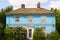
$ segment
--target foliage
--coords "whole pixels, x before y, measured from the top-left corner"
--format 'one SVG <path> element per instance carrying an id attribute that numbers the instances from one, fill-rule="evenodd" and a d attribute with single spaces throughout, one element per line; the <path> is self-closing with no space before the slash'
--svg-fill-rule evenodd
<path id="1" fill-rule="evenodd" d="M 60 13 L 59 11 L 56 15 L 56 28 L 58 31 L 60 36 Z"/>
<path id="2" fill-rule="evenodd" d="M 47 34 L 46 40 L 58 40 L 58 32 L 56 31 L 54 32 L 53 32 L 49 34 Z"/>
<path id="3" fill-rule="evenodd" d="M 58 32 L 60 36 L 60 10 L 56 9 L 58 8 L 53 9 L 55 8 L 51 8 L 51 11 L 54 11 L 56 14 L 56 29 Z"/>
<path id="4" fill-rule="evenodd" d="M 26 37 L 27 33 L 27 30 L 23 28 L 20 28 L 20 40 L 27 40 L 27 35 Z"/>
<path id="5" fill-rule="evenodd" d="M 1 29 L 3 29 L 3 26 L 0 22 L 0 39 L 3 40 L 3 32 L 5 32 Z"/>
<path id="6" fill-rule="evenodd" d="M 5 8 L 3 10 L 3 7 L 0 11 L 0 23 L 1 23 L 5 24 L 6 18 L 5 17 L 5 13 L 9 12 L 9 11 L 13 10 L 13 7 L 11 6 L 9 6 Z"/>
<path id="7" fill-rule="evenodd" d="M 27 34 L 25 33 L 27 33 L 25 28 L 19 27 L 21 28 L 6 28 L 4 32 L 5 32 L 5 40 L 27 40 L 26 36 Z"/>
<path id="8" fill-rule="evenodd" d="M 7 28 L 5 29 L 4 30 L 4 37 L 5 39 L 3 40 L 12 40 L 12 35 L 13 29 L 11 28 Z"/>
<path id="9" fill-rule="evenodd" d="M 38 40 L 36 39 L 41 40 L 45 40 L 45 33 L 42 32 L 42 28 L 36 28 L 34 32 L 33 39 L 34 40 Z"/>
<path id="10" fill-rule="evenodd" d="M 14 8 L 11 6 L 7 6 L 9 7 L 3 8 L 0 10 L 0 24 L 1 22 L 0 26 L 0 30 L 1 34 L 0 32 L 1 36 L 0 37 L 3 39 L 0 39 L 1 40 L 5 39 L 4 38 L 4 30 L 6 24 L 6 20 L 5 16 L 6 18 L 5 13 L 6 13 L 12 10 Z M 1 32 L 2 30 L 3 32 Z"/>
<path id="11" fill-rule="evenodd" d="M 0 30 L 2 30 L 3 26 L 2 23 L 0 23 Z M 0 32 L 1 32 L 1 31 Z"/>

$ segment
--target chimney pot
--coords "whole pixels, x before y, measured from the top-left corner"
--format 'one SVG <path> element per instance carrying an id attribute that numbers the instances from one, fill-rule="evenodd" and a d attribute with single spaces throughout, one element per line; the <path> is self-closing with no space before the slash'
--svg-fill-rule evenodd
<path id="1" fill-rule="evenodd" d="M 38 2 L 37 7 L 38 8 L 40 8 L 40 2 Z"/>
<path id="2" fill-rule="evenodd" d="M 21 8 L 24 9 L 25 8 L 25 4 L 21 4 Z"/>

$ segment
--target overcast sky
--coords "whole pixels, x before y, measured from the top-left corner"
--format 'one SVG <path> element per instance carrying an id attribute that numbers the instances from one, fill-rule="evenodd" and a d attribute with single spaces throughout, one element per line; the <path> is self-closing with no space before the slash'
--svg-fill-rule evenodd
<path id="1" fill-rule="evenodd" d="M 13 9 L 17 9 L 20 8 L 21 4 L 25 4 L 26 6 L 26 8 L 36 8 L 36 5 L 39 1 L 41 3 L 41 7 L 47 9 L 53 8 L 57 8 L 60 9 L 60 0 L 0 0 L 0 9 L 3 8 L 4 8 L 11 5 L 15 8 Z"/>

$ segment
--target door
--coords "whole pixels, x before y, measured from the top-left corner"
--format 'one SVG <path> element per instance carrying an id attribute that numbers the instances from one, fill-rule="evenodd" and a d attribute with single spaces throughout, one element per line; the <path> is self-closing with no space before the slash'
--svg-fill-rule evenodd
<path id="1" fill-rule="evenodd" d="M 32 39 L 33 38 L 33 34 L 34 28 L 32 26 L 28 26 L 30 27 L 27 27 L 27 37 L 28 39 Z"/>

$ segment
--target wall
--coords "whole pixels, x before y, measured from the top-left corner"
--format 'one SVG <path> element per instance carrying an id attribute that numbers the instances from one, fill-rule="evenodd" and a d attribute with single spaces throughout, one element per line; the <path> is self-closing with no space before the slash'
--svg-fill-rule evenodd
<path id="1" fill-rule="evenodd" d="M 26 28 L 26 27 L 30 25 L 34 27 L 34 28 L 39 27 L 46 27 L 46 33 L 51 33 L 49 32 L 55 31 L 55 16 L 53 15 L 32 15 L 32 22 L 28 22 L 28 15 L 20 15 L 19 18 L 20 21 L 18 22 L 15 21 L 15 16 L 13 15 L 9 15 L 11 16 L 6 16 L 6 27 L 13 27 L 20 26 L 21 28 L 21 26 Z M 41 17 L 44 16 L 46 17 L 46 22 L 41 22 Z"/>

